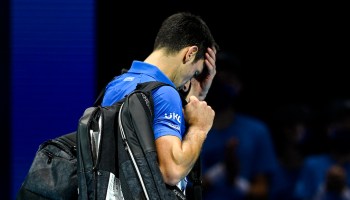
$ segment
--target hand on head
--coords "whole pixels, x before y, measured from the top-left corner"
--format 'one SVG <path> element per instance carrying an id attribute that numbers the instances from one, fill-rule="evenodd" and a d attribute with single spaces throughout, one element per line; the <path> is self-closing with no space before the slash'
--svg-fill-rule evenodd
<path id="1" fill-rule="evenodd" d="M 203 71 L 200 75 L 196 77 L 191 79 L 191 86 L 188 97 L 192 95 L 197 96 L 200 101 L 204 100 L 211 86 L 213 80 L 216 74 L 216 67 L 215 63 L 216 59 L 216 49 L 208 48 L 207 52 L 205 56 L 205 65 Z"/>

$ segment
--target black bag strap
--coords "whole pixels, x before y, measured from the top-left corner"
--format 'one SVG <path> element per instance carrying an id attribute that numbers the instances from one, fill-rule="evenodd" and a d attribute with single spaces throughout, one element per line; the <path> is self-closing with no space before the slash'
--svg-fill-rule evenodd
<path id="1" fill-rule="evenodd" d="M 135 91 L 140 90 L 147 91 L 151 91 L 156 88 L 162 86 L 169 86 L 173 87 L 169 84 L 157 81 L 150 81 L 148 82 L 138 83 L 136 87 Z"/>
<path id="2" fill-rule="evenodd" d="M 60 141 L 70 147 L 75 147 L 76 145 L 76 131 L 60 136 L 57 138 L 56 139 Z"/>
<path id="3" fill-rule="evenodd" d="M 185 200 L 187 199 L 185 195 L 184 196 L 183 191 L 181 191 L 178 187 L 174 185 L 175 186 L 171 186 L 167 184 L 166 183 L 166 187 L 172 191 L 173 191 L 175 195 L 178 200 Z"/>
<path id="4" fill-rule="evenodd" d="M 202 200 L 202 183 L 201 166 L 201 156 L 199 156 L 192 169 L 189 174 L 189 177 L 192 182 L 192 188 L 193 200 Z"/>
<path id="5" fill-rule="evenodd" d="M 199 156 L 194 165 L 192 169 L 189 174 L 189 178 L 192 182 L 193 185 L 192 186 L 194 200 L 202 200 L 202 189 L 201 160 L 201 156 Z M 149 84 L 147 82 L 145 83 L 138 84 L 137 88 L 135 89 L 145 89 L 150 91 L 160 85 L 167 85 L 169 84 L 167 84 L 160 82 L 156 82 Z M 187 104 L 188 103 L 186 99 L 185 98 L 186 93 L 181 93 L 183 92 L 178 91 L 180 95 L 182 102 L 184 108 Z M 178 198 L 181 199 L 182 199 L 181 195 L 179 193 Z M 174 86 L 169 85 L 170 86 L 172 87 Z M 175 188 L 177 188 L 176 185 Z"/>
<path id="6" fill-rule="evenodd" d="M 100 93 L 99 94 L 93 105 L 94 106 L 96 107 L 97 106 L 101 104 L 102 102 L 103 97 L 105 93 L 106 88 L 104 87 Z"/>
<path id="7" fill-rule="evenodd" d="M 196 161 L 188 176 L 190 180 L 192 183 L 192 188 L 191 195 L 193 195 L 193 200 L 202 200 L 202 174 L 201 157 L 200 154 Z M 185 97 L 188 93 L 181 90 L 178 90 L 179 93 L 182 100 L 183 106 L 184 108 L 188 102 L 187 101 Z"/>
<path id="8" fill-rule="evenodd" d="M 139 90 L 150 91 L 154 89 L 163 85 L 165 85 L 172 86 L 170 85 L 162 82 L 156 81 L 149 81 L 151 82 L 138 83 L 136 87 L 136 90 Z M 106 90 L 106 87 L 104 87 L 100 92 L 98 96 L 93 105 L 93 106 L 97 106 L 101 104 Z M 125 71 L 122 71 L 122 73 L 125 73 Z M 114 79 L 113 77 L 112 81 Z"/>

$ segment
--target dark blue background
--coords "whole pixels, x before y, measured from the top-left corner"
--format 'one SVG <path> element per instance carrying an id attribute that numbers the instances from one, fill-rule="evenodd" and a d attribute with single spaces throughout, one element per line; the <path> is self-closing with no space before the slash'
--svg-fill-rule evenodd
<path id="1" fill-rule="evenodd" d="M 47 1 L 33 0 L 29 1 L 13 0 L 11 10 L 11 73 L 11 88 L 10 92 L 11 102 L 11 178 L 12 182 L 11 195 L 14 197 L 29 168 L 39 144 L 45 140 L 76 130 L 77 122 L 86 107 L 92 104 L 95 97 L 96 74 L 95 65 L 95 21 L 94 2 L 87 0 L 70 1 L 54 0 Z"/>

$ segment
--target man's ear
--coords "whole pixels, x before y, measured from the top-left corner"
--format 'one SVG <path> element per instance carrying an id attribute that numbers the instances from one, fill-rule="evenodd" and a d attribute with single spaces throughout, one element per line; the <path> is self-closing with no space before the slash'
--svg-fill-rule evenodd
<path id="1" fill-rule="evenodd" d="M 198 47 L 196 46 L 192 46 L 190 47 L 189 47 L 186 53 L 185 58 L 185 62 L 190 62 L 194 60 L 195 56 L 198 51 Z"/>

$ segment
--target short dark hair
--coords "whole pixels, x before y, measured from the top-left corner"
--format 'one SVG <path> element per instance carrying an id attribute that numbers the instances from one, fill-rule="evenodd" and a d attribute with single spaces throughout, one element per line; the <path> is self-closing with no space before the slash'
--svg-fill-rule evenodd
<path id="1" fill-rule="evenodd" d="M 210 30 L 207 25 L 200 16 L 195 15 L 188 12 L 180 12 L 172 15 L 165 19 L 162 24 L 159 30 L 154 43 L 154 50 L 165 48 L 168 54 L 170 54 L 178 52 L 185 47 L 195 45 L 199 48 L 194 61 L 197 61 L 204 58 L 208 47 L 218 49 L 219 47 L 215 41 L 212 35 Z"/>

